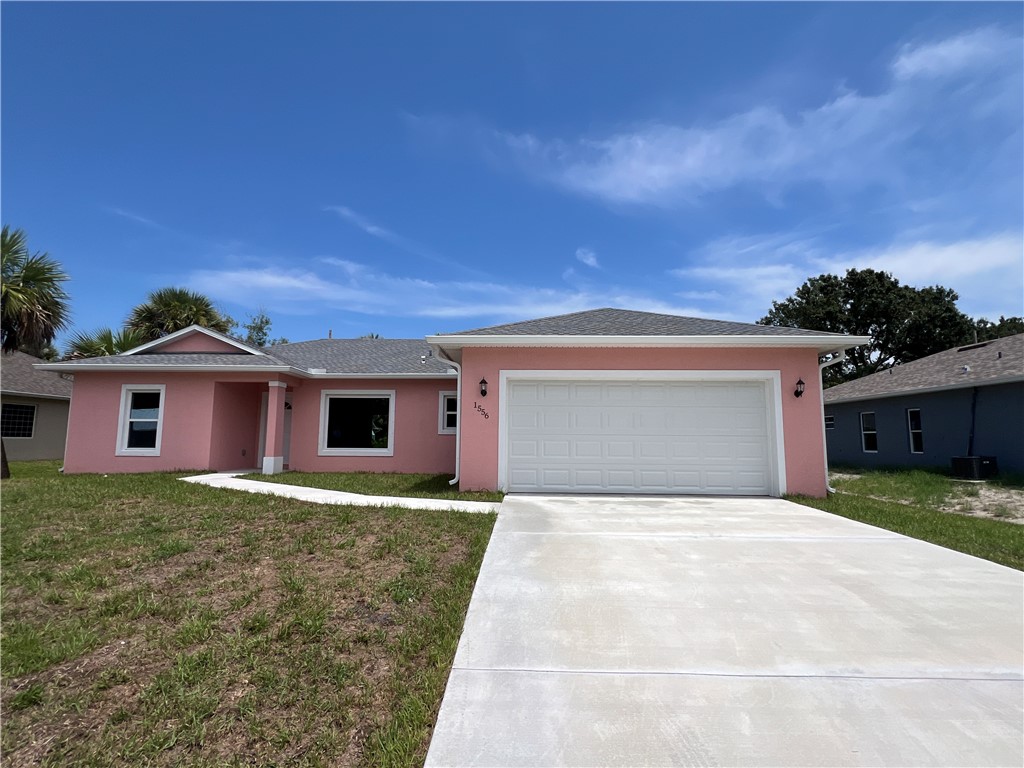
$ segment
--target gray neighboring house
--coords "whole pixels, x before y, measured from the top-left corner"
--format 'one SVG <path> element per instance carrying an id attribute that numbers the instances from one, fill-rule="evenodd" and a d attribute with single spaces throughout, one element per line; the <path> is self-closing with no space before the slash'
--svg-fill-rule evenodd
<path id="1" fill-rule="evenodd" d="M 64 454 L 73 381 L 65 374 L 36 370 L 32 365 L 46 361 L 17 351 L 10 354 L 0 354 L 0 429 L 8 459 L 21 460 L 62 459 Z"/>
<path id="2" fill-rule="evenodd" d="M 1024 472 L 1024 334 L 955 348 L 824 390 L 824 412 L 829 465 L 935 467 L 950 468 L 952 458 L 970 455 L 995 457 L 1000 471 Z"/>

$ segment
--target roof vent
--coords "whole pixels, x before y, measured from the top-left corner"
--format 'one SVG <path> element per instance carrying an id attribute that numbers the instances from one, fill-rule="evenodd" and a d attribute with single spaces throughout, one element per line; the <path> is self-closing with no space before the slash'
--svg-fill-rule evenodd
<path id="1" fill-rule="evenodd" d="M 957 352 L 962 352 L 985 347 L 991 342 L 986 341 L 985 342 L 977 343 L 962 347 L 958 348 Z"/>
<path id="2" fill-rule="evenodd" d="M 963 373 L 968 373 L 972 370 L 971 369 L 969 365 L 963 365 L 961 371 Z"/>

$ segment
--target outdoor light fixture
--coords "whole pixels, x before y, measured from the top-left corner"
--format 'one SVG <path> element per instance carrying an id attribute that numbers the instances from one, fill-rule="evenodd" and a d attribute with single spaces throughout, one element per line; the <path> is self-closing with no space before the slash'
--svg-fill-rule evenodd
<path id="1" fill-rule="evenodd" d="M 794 396 L 798 398 L 802 396 L 804 392 L 805 388 L 805 384 L 803 380 L 799 379 L 796 385 Z"/>
<path id="2" fill-rule="evenodd" d="M 479 383 L 480 387 L 480 395 L 485 398 L 487 394 L 487 389 L 488 383 L 485 378 L 482 378 Z"/>

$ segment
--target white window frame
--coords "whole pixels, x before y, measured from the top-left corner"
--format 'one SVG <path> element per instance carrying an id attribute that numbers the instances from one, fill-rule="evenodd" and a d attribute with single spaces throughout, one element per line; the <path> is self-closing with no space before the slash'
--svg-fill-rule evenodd
<path id="1" fill-rule="evenodd" d="M 117 445 L 115 455 L 120 456 L 160 456 L 162 443 L 162 431 L 166 409 L 166 384 L 123 384 L 121 391 L 121 399 L 119 413 Z M 156 442 L 154 448 L 127 448 L 128 432 L 130 422 L 131 396 L 135 393 L 153 393 L 158 392 L 160 396 L 160 405 L 157 419 Z"/>
<path id="2" fill-rule="evenodd" d="M 911 454 L 920 455 L 924 455 L 923 442 L 923 421 L 921 417 L 921 408 L 906 408 L 908 435 L 909 450 Z M 913 430 L 910 414 L 917 411 L 919 422 L 921 426 L 918 430 Z M 919 434 L 922 448 L 920 451 L 914 450 L 914 433 Z"/>
<path id="3" fill-rule="evenodd" d="M 439 391 L 438 422 L 438 434 L 457 434 L 457 425 L 454 427 L 447 427 L 447 415 L 451 412 L 446 410 L 446 400 L 451 399 L 455 401 L 455 415 L 457 424 L 459 416 L 458 399 L 456 391 Z"/>
<path id="4" fill-rule="evenodd" d="M 31 403 L 8 402 L 3 404 L 0 407 L 17 406 L 32 408 L 32 414 L 31 433 L 27 436 L 3 436 L 3 440 L 32 440 L 35 436 L 35 429 L 38 416 L 38 405 Z"/>
<path id="5" fill-rule="evenodd" d="M 395 440 L 395 412 L 396 390 L 322 390 L 321 394 L 318 451 L 318 456 L 393 456 Z M 329 400 L 336 397 L 349 399 L 366 398 L 388 398 L 389 402 L 388 429 L 388 448 L 330 448 L 326 446 L 329 408 Z"/>
<path id="6" fill-rule="evenodd" d="M 868 412 L 860 412 L 859 417 L 862 453 L 878 453 L 878 440 L 877 417 L 876 412 L 870 411 Z M 867 414 L 875 417 L 875 428 L 869 432 L 865 430 L 864 418 Z M 876 449 L 866 449 L 865 438 L 866 434 L 874 434 Z"/>

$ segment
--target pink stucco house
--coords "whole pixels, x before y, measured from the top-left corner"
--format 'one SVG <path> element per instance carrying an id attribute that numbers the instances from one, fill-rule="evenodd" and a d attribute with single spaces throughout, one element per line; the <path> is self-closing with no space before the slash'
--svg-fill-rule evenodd
<path id="1" fill-rule="evenodd" d="M 461 488 L 528 492 L 825 495 L 826 476 L 819 353 L 837 353 L 868 340 L 861 337 L 613 309 L 601 309 L 414 340 L 328 339 L 258 349 L 196 325 L 118 356 L 45 364 L 41 368 L 75 373 L 64 468 L 66 473 L 204 470 L 429 472 L 455 474 Z"/>

